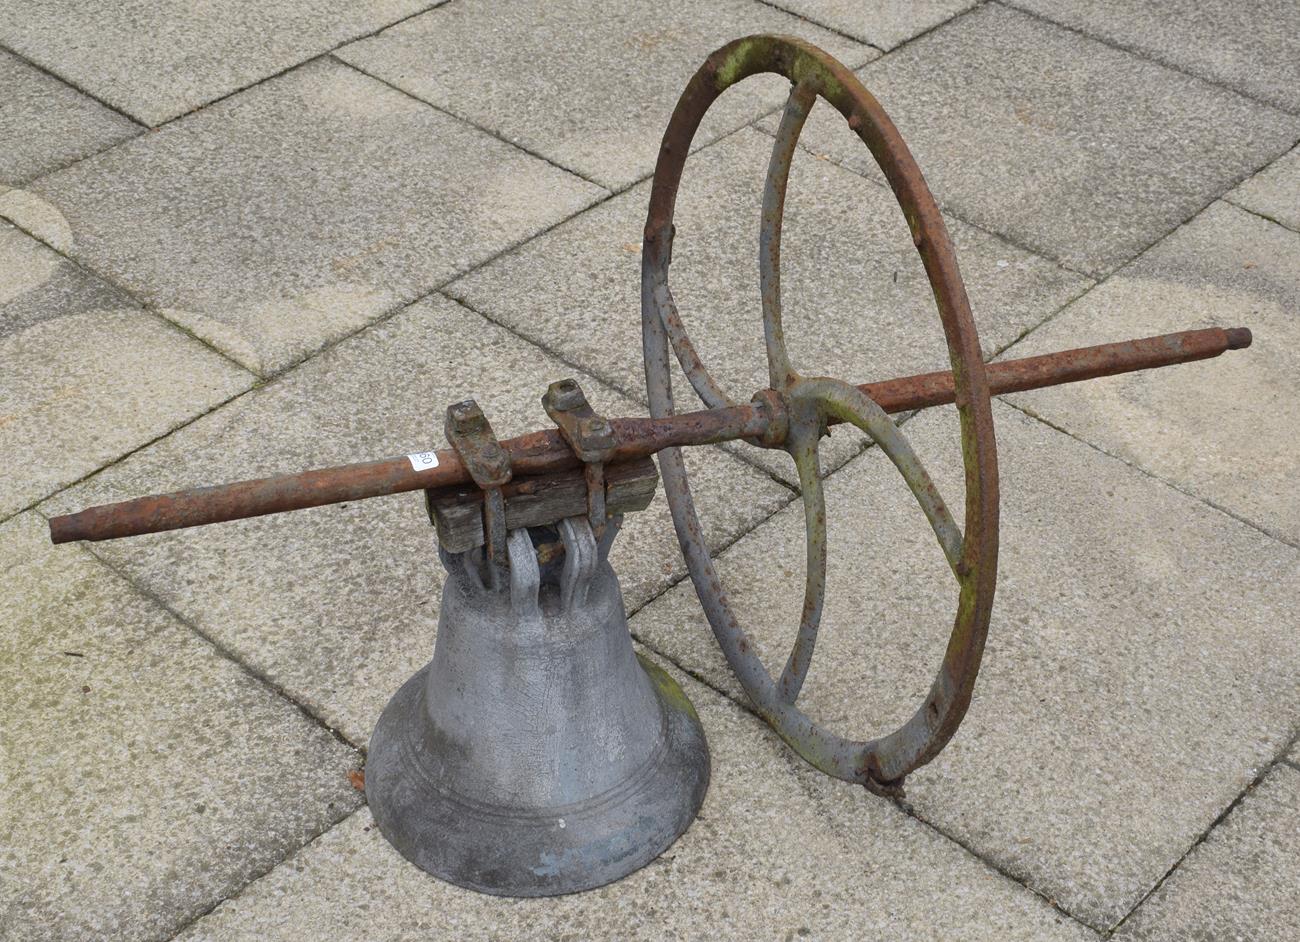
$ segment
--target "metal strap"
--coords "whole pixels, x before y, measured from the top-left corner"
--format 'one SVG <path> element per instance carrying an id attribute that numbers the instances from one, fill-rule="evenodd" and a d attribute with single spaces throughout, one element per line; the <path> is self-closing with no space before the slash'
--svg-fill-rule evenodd
<path id="1" fill-rule="evenodd" d="M 584 463 L 588 502 L 588 522 L 598 538 L 604 531 L 607 517 L 604 472 L 604 464 L 616 448 L 618 440 L 608 420 L 594 411 L 576 380 L 569 378 L 551 384 L 542 398 L 543 407 L 575 454 Z"/>
<path id="2" fill-rule="evenodd" d="M 509 455 L 501 446 L 479 405 L 471 398 L 448 407 L 444 426 L 446 437 L 461 459 L 474 482 L 484 493 L 483 514 L 490 578 L 493 588 L 506 588 L 506 573 L 509 567 L 504 499 L 501 488 L 512 479 Z"/>

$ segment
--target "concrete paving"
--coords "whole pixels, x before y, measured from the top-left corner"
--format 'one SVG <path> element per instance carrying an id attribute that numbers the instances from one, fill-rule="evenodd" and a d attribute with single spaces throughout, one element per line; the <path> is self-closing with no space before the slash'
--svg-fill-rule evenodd
<path id="1" fill-rule="evenodd" d="M 1251 4 L 766 0 L 492 4 L 475 0 L 211 4 L 0 0 L 0 648 L 0 939 L 602 938 L 911 939 L 1287 938 L 1300 934 L 1293 898 L 1300 721 L 1300 455 L 1295 446 L 1300 248 L 1296 10 L 1281 2 Z M 474 895 L 425 876 L 388 847 L 353 784 L 379 710 L 433 648 L 443 572 L 419 493 L 121 541 L 49 547 L 44 518 L 92 503 L 441 447 L 444 407 L 473 395 L 503 437 L 550 425 L 538 401 L 548 382 L 574 375 L 603 413 L 644 412 L 639 326 L 639 246 L 655 153 L 679 91 L 713 47 L 761 30 L 804 36 L 845 60 L 892 114 L 942 204 L 989 359 L 1217 324 L 1252 328 L 1255 345 L 1206 363 L 1012 396 L 995 405 L 1003 490 L 1000 582 L 984 668 L 966 724 L 896 803 L 826 778 L 800 761 L 752 714 L 716 648 L 688 582 L 663 497 L 629 520 L 613 549 L 637 643 L 677 675 L 700 711 L 714 758 L 703 816 L 658 861 L 610 887 L 561 899 L 521 901 Z M 948 568 L 894 468 L 859 437 L 838 432 L 823 445 L 832 545 L 825 627 L 801 705 L 839 731 L 867 737 L 905 719 L 927 690 L 957 603 Z M 946 366 L 939 326 L 906 225 L 863 144 L 823 105 L 814 112 L 791 176 L 784 277 L 787 336 L 799 368 L 859 382 Z M 672 281 L 692 336 L 728 394 L 745 402 L 765 381 L 756 257 L 761 183 L 784 82 L 768 75 L 729 91 L 702 125 L 682 184 Z M 734 443 L 687 456 L 710 551 L 761 656 L 781 662 L 797 622 L 805 574 L 801 510 L 786 457 Z M 953 411 L 899 417 L 953 507 L 964 489 Z"/>
<path id="2" fill-rule="evenodd" d="M 687 81 L 709 53 L 730 40 L 753 33 L 795 34 L 823 47 L 854 68 L 878 56 L 877 51 L 750 0 L 716 0 L 704 18 L 690 0 L 623 0 L 603 5 L 597 18 L 583 0 L 524 0 L 505 17 L 491 4 L 449 4 L 339 51 L 338 55 L 361 69 L 604 186 L 620 189 L 652 172 L 667 118 Z M 786 84 L 776 77 L 764 77 L 730 91 L 711 112 L 695 141 L 701 145 L 782 105 Z"/>
<path id="3" fill-rule="evenodd" d="M 156 126 L 339 46 L 435 5 L 440 0 L 378 0 L 362 4 L 341 0 L 272 0 L 254 4 L 224 3 L 216 9 L 182 0 L 163 0 L 141 8 L 129 3 L 82 3 L 60 0 L 33 5 L 23 0 L 5 0 L 0 3 L 0 42 L 75 86 L 148 125 Z"/>
<path id="4" fill-rule="evenodd" d="M 991 3 L 960 16 L 857 73 L 899 126 L 938 200 L 953 213 L 1086 273 L 1100 275 L 1122 264 L 1233 185 L 1285 152 L 1300 134 L 1300 120 L 1232 92 L 1020 12 Z M 863 172 L 878 174 L 873 159 L 839 115 L 828 109 L 810 119 L 803 138 L 807 148 Z"/>
<path id="5" fill-rule="evenodd" d="M 1254 0 L 1245 16 L 1241 5 L 1227 0 L 1124 0 L 1101 3 L 1079 3 L 1068 0 L 1004 0 L 1010 4 L 1034 12 L 1049 19 L 1235 89 L 1295 113 L 1300 113 L 1300 7 L 1288 0 Z"/>
<path id="6" fill-rule="evenodd" d="M 142 131 L 140 126 L 10 53 L 0 48 L 0 87 L 4 87 L 5 101 L 0 110 L 0 186 L 15 186 L 122 141 Z"/>
<path id="7" fill-rule="evenodd" d="M 1300 899 L 1294 891 L 1300 879 L 1300 772 L 1283 764 L 1271 772 L 1188 857 L 1134 917 L 1115 935 L 1115 939 L 1151 942 L 1192 938 L 1233 939 L 1244 938 L 1281 939 L 1294 937 L 1300 930 Z"/>
<path id="8" fill-rule="evenodd" d="M 50 547 L 43 518 L 28 512 L 0 525 L 0 570 L 6 588 L 0 599 L 0 796 L 0 939 L 17 940 L 88 938 L 165 938 L 357 807 L 360 799 L 346 775 L 362 758 L 310 719 L 81 549 Z"/>

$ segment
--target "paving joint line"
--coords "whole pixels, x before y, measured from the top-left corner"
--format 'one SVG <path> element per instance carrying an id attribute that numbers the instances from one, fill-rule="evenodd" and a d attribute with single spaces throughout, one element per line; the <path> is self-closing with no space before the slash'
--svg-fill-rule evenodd
<path id="1" fill-rule="evenodd" d="M 1300 230 L 1296 230 L 1261 213 L 1255 212 L 1230 200 L 1228 196 L 1244 182 L 1271 166 L 1292 151 L 1288 149 L 1274 159 L 1250 172 L 1236 182 L 1231 184 L 1216 197 L 1211 199 L 1198 210 L 1143 248 L 1126 261 L 1118 265 L 1100 277 L 1087 276 L 1093 283 L 1042 321 L 1024 332 L 994 356 L 1000 356 L 1033 333 L 1052 322 L 1069 307 L 1109 282 L 1113 276 L 1120 275 L 1128 268 L 1156 249 L 1167 240 L 1194 222 L 1217 202 L 1222 202 L 1272 223 L 1288 231 L 1300 234 Z"/>
<path id="2" fill-rule="evenodd" d="M 298 369 L 328 351 L 368 330 L 392 319 L 407 309 L 428 299 L 439 292 L 439 288 L 433 288 L 408 302 L 400 302 L 374 320 L 318 348 L 303 359 L 293 362 L 277 372 L 261 376 L 236 361 L 231 360 L 243 371 L 254 377 L 255 382 L 243 390 L 179 423 L 169 430 L 121 454 L 73 481 L 50 492 L 6 517 L 0 518 L 1 523 L 21 513 L 36 509 L 44 502 L 91 479 L 129 458 L 138 452 L 158 443 L 212 413 L 247 395 L 270 388 L 294 374 Z M 163 323 L 184 333 L 185 329 L 164 317 L 152 308 L 143 304 L 144 310 L 158 317 Z"/>
<path id="3" fill-rule="evenodd" d="M 57 487 L 11 513 L 0 517 L 0 524 L 26 512 L 35 511 L 45 516 L 44 512 L 39 509 L 41 505 L 63 493 L 88 481 L 102 472 L 119 464 L 138 452 L 150 447 L 213 412 L 261 387 L 256 383 L 227 398 L 206 408 L 171 428 L 146 441 L 134 446 L 68 483 Z"/>
<path id="4" fill-rule="evenodd" d="M 450 108 L 435 104 L 355 65 L 337 57 L 334 50 L 328 53 L 342 64 L 413 99 L 418 102 L 538 159 L 565 173 L 575 176 L 605 191 L 606 197 L 594 204 L 572 214 L 569 219 L 576 217 L 613 197 L 623 194 L 653 177 L 654 169 L 635 177 L 626 183 L 618 184 L 605 184 L 502 135 L 499 131 L 480 124 L 470 116 L 460 114 Z M 721 134 L 715 139 L 698 143 L 693 141 L 687 157 L 692 157 L 702 151 L 712 147 L 784 109 L 784 103 L 764 111 L 749 121 Z M 753 0 L 760 3 L 764 0 Z"/>
<path id="5" fill-rule="evenodd" d="M 305 357 L 262 377 L 268 383 L 277 379 L 313 360 L 324 352 L 389 320 L 406 309 L 439 294 L 458 304 L 470 307 L 448 290 L 454 283 L 473 274 L 518 251 L 563 225 L 593 210 L 648 179 L 654 174 L 651 172 L 616 191 L 596 184 L 605 194 L 589 204 L 506 245 L 486 258 L 450 275 L 408 301 L 400 301 L 387 311 L 353 331 L 338 337 L 310 352 Z M 743 125 L 693 150 L 692 154 L 716 145 L 746 129 L 750 125 Z M 620 385 L 603 379 L 585 368 L 577 367 L 626 395 Z M 455 115 L 450 116 L 477 130 L 485 130 Z M 542 347 L 537 342 L 519 335 L 533 346 Z M 754 120 L 760 120 L 780 108 L 776 108 Z M 436 107 L 416 98 L 430 108 Z M 510 145 L 523 150 L 511 142 L 506 141 Z M 572 172 L 555 165 L 566 173 Z M 476 310 L 483 318 L 488 316 Z"/>
<path id="6" fill-rule="evenodd" d="M 1093 34 L 1083 28 L 1060 22 L 1038 11 L 1020 6 L 1013 0 L 989 0 L 993 3 L 1125 53 L 1145 60 L 1198 81 L 1218 88 L 1293 119 L 1300 118 L 1300 114 L 1228 85 L 1225 81 L 1204 76 L 1191 71 L 1186 67 L 1161 58 L 1159 54 L 1123 44 L 1116 40 Z"/>
<path id="7" fill-rule="evenodd" d="M 65 170 L 129 143 L 149 132 L 158 130 L 182 118 L 195 113 L 213 104 L 241 93 L 308 63 L 329 56 L 346 45 L 373 37 L 401 23 L 444 5 L 453 0 L 440 1 L 372 31 L 348 38 L 322 52 L 311 55 L 284 69 L 226 93 L 219 97 L 166 120 L 156 125 L 150 125 L 101 99 L 67 79 L 43 67 L 0 42 L 0 48 L 59 82 L 88 97 L 129 120 L 140 128 L 136 134 L 74 159 L 60 166 L 41 172 L 12 187 L 17 189 Z"/>
<path id="8" fill-rule="evenodd" d="M 1117 461 L 1137 471 L 1146 477 L 1190 499 L 1202 504 L 1276 542 L 1291 549 L 1300 550 L 1300 545 L 1283 535 L 1269 531 L 1259 524 L 1201 495 L 1191 492 L 1147 469 L 1088 440 L 1034 412 L 1031 408 L 1019 405 L 999 395 L 998 400 L 1029 418 L 1080 443 L 1109 458 Z"/>
<path id="9" fill-rule="evenodd" d="M 281 699 L 292 705 L 314 725 L 328 732 L 333 739 L 364 758 L 367 749 L 354 743 L 305 704 L 295 698 L 280 684 L 264 672 L 246 662 L 232 649 L 217 641 L 214 637 L 176 609 L 149 587 L 140 582 L 128 571 L 100 555 L 93 546 L 84 546 L 84 550 L 109 573 L 125 582 L 132 590 L 161 609 L 173 619 L 207 644 L 224 659 L 239 668 Z M 50 518 L 39 509 L 35 511 L 48 522 Z"/>
<path id="10" fill-rule="evenodd" d="M 254 668 L 189 620 L 147 587 L 140 584 L 128 573 L 118 568 L 88 546 L 83 550 L 91 560 L 113 578 L 121 580 L 134 592 L 163 611 L 193 637 L 197 637 L 222 659 L 230 663 L 275 697 L 289 704 L 313 726 L 323 729 L 336 741 L 352 752 L 363 768 L 368 753 L 365 748 L 354 743 L 262 672 Z M 251 875 L 234 890 L 180 926 L 170 938 L 175 938 L 189 926 L 210 913 L 224 901 L 240 894 L 250 885 L 268 874 L 297 853 L 351 817 L 367 804 L 363 792 L 360 805 L 350 810 L 340 808 L 341 814 L 335 816 L 305 842 L 290 848 L 288 852 Z M 37 514 L 48 521 L 48 516 L 36 509 Z"/>
<path id="11" fill-rule="evenodd" d="M 1189 225 L 1217 202 L 1228 202 L 1225 197 L 1246 181 L 1259 173 L 1287 154 L 1300 143 L 1300 138 L 1293 138 L 1285 148 L 1265 161 L 1234 176 L 1226 186 L 1215 195 L 1207 199 L 1196 209 L 1155 239 L 1148 243 L 1126 259 L 1110 267 L 1099 277 L 1094 278 L 1100 283 L 1107 280 L 1113 275 L 1125 269 L 1175 233 Z"/>
<path id="12" fill-rule="evenodd" d="M 738 532 L 721 542 L 716 549 L 709 552 L 709 560 L 717 560 L 741 540 L 758 530 L 778 515 L 797 502 L 799 496 L 792 494 L 787 497 L 783 495 L 782 501 L 770 512 L 762 516 L 749 526 L 739 528 Z M 627 618 L 630 624 L 631 619 L 683 583 L 689 581 L 690 575 L 688 567 L 677 575 L 665 580 L 665 584 L 635 606 L 627 608 Z M 634 638 L 658 653 L 658 649 L 641 637 L 636 632 L 628 629 Z M 687 668 L 679 664 L 682 670 L 687 671 Z M 668 658 L 673 664 L 678 663 Z"/>
<path id="13" fill-rule="evenodd" d="M 992 858 L 981 853 L 973 844 L 954 834 L 925 817 L 904 799 L 892 798 L 888 800 L 897 806 L 904 814 L 960 847 L 972 857 L 1010 882 L 1028 891 L 1039 898 L 1054 911 L 1087 930 L 1099 934 L 1104 934 L 1105 930 L 1100 929 L 1064 907 L 1057 901 L 1030 883 L 1028 874 L 1021 875 Z"/>
<path id="14" fill-rule="evenodd" d="M 96 280 L 100 281 L 122 294 L 143 312 L 151 315 L 168 327 L 183 334 L 236 367 L 241 371 L 259 379 L 260 375 L 223 350 L 194 333 L 191 329 L 170 319 L 158 308 L 138 295 L 134 290 L 123 284 L 113 275 L 102 271 L 88 262 L 69 254 L 51 243 L 17 219 L 0 209 L 0 218 L 59 256 L 73 266 Z M 13 188 L 40 198 L 40 193 L 20 187 Z"/>
<path id="15" fill-rule="evenodd" d="M 203 103 L 154 125 L 145 125 L 153 130 L 157 130 L 286 74 L 308 64 L 333 56 L 334 52 L 346 45 L 368 39 L 402 23 L 431 11 L 445 3 L 434 3 L 426 7 L 370 31 L 351 36 L 329 47 L 308 56 L 272 73 L 263 76 L 247 84 L 231 90 Z"/>
<path id="16" fill-rule="evenodd" d="M 1090 279 L 1090 283 L 1086 284 L 1075 294 L 1067 299 L 1041 319 L 1025 328 L 1013 339 L 997 348 L 985 359 L 986 366 L 992 365 L 997 359 L 1005 354 L 1028 337 L 1038 331 L 1061 315 L 1065 310 L 1084 298 L 1104 283 Z"/>
<path id="17" fill-rule="evenodd" d="M 369 803 L 363 800 L 361 805 L 324 827 L 301 844 L 271 864 L 250 875 L 248 879 L 230 892 L 179 926 L 173 934 L 166 938 L 175 940 L 197 923 L 212 913 L 224 903 L 238 898 L 253 885 L 308 848 L 325 836 L 360 812 Z"/>
<path id="18" fill-rule="evenodd" d="M 1169 880 L 1193 852 L 1197 850 L 1229 815 L 1243 802 L 1244 798 L 1256 789 L 1266 777 L 1274 771 L 1279 764 L 1291 764 L 1286 757 L 1288 752 L 1300 739 L 1300 735 L 1294 735 L 1277 751 L 1272 759 L 1262 764 L 1256 775 L 1198 836 L 1160 878 L 1118 922 L 1107 931 L 1106 939 L 1112 937 Z"/>
<path id="19" fill-rule="evenodd" d="M 389 81 L 339 57 L 332 51 L 329 55 L 334 61 L 359 74 L 397 92 L 421 105 L 432 109 L 460 123 L 488 135 L 494 139 L 544 162 L 555 169 L 578 178 L 604 191 L 608 196 L 613 194 L 611 188 L 589 177 L 577 170 L 565 166 L 517 141 L 511 140 L 495 129 L 486 127 L 448 108 L 429 101 Z"/>
<path id="20" fill-rule="evenodd" d="M 936 197 L 941 214 L 1021 251 L 1051 263 L 1064 271 L 1095 282 L 1107 276 L 1109 272 L 1101 274 L 1089 272 L 1075 267 L 1044 248 L 1031 245 L 1010 234 L 999 231 L 969 217 L 961 210 L 948 205 L 941 205 Z M 797 145 L 799 149 L 818 161 L 828 163 L 874 185 L 892 194 L 892 190 L 887 183 L 873 177 L 828 154 L 820 154 L 802 140 Z M 758 123 L 776 112 L 770 112 L 749 125 L 775 141 L 775 134 Z M 876 63 L 872 62 L 862 68 L 868 68 Z"/>
<path id="21" fill-rule="evenodd" d="M 1290 232 L 1300 235 L 1300 228 L 1288 224 L 1266 213 L 1243 205 L 1229 198 L 1230 190 L 1219 198 L 1224 202 L 1244 212 L 1278 226 Z M 1262 172 L 1264 168 L 1256 173 Z"/>
<path id="22" fill-rule="evenodd" d="M 35 61 L 6 43 L 0 43 L 0 48 L 14 56 L 21 61 L 51 78 L 94 101 L 104 107 L 127 119 L 144 130 L 148 130 L 149 126 L 124 110 L 80 86 L 74 82 Z"/>
<path id="23" fill-rule="evenodd" d="M 958 11 L 887 49 L 866 40 L 859 39 L 836 28 L 825 25 L 803 14 L 794 12 L 775 5 L 771 0 L 757 0 L 759 3 L 782 10 L 790 15 L 860 44 L 865 45 L 882 53 L 876 61 L 907 47 L 956 20 L 971 14 L 975 10 L 988 4 L 986 0 L 977 0 L 966 8 Z M 855 73 L 861 69 L 867 67 L 873 63 L 866 63 L 856 69 L 849 70 Z"/>
<path id="24" fill-rule="evenodd" d="M 882 55 L 889 51 L 872 42 L 850 34 L 835 26 L 816 20 L 804 13 L 784 8 L 772 0 L 754 0 L 757 4 L 779 12 L 799 21 L 835 35 L 845 40 L 870 48 Z"/>
<path id="25" fill-rule="evenodd" d="M 120 140 L 106 145 L 56 166 L 41 171 L 27 178 L 20 182 L 8 185 L 10 190 L 21 190 L 25 192 L 32 192 L 26 188 L 31 184 L 67 170 L 81 163 L 136 140 L 152 130 L 147 127 L 142 127 L 133 134 Z M 5 191 L 0 190 L 0 196 Z"/>
<path id="26" fill-rule="evenodd" d="M 471 265 L 463 270 L 454 272 L 426 289 L 416 289 L 417 293 L 408 300 L 400 300 L 356 328 L 331 339 L 297 359 L 276 370 L 259 375 L 265 385 L 291 374 L 306 364 L 312 362 L 327 352 L 391 320 L 408 309 L 430 299 L 435 295 L 448 296 L 444 290 L 455 281 L 491 264 L 500 258 L 547 234 L 559 226 L 607 201 L 612 197 L 606 194 L 589 205 L 512 242 L 481 261 Z"/>

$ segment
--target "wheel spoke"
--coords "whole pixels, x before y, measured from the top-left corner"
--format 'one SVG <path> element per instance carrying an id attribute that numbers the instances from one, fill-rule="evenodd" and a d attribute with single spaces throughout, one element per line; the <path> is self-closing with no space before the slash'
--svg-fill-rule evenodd
<path id="1" fill-rule="evenodd" d="M 796 463 L 803 498 L 806 535 L 806 572 L 804 601 L 798 634 L 778 684 L 777 694 L 784 703 L 795 703 L 804 682 L 815 648 L 825 597 L 827 554 L 826 514 L 817 444 L 821 429 L 819 417 L 814 413 L 812 422 L 805 421 L 792 426 L 790 452 Z"/>
<path id="2" fill-rule="evenodd" d="M 784 391 L 797 377 L 790 362 L 784 338 L 781 311 L 780 276 L 780 248 L 784 207 L 792 159 L 800 133 L 816 99 L 818 86 L 815 78 L 806 77 L 794 85 L 788 98 L 773 147 L 764 190 L 759 246 L 760 285 L 764 327 L 771 388 Z"/>
<path id="3" fill-rule="evenodd" d="M 671 251 L 672 228 L 668 227 L 667 234 L 652 256 L 648 251 L 643 260 L 643 306 L 648 305 L 656 312 L 684 374 L 707 408 L 720 408 L 734 404 L 715 382 L 693 345 L 682 321 L 667 281 L 667 274 Z"/>
<path id="4" fill-rule="evenodd" d="M 961 566 L 963 535 L 932 479 L 907 440 L 890 417 L 872 400 L 855 387 L 832 379 L 819 378 L 802 381 L 800 388 L 821 402 L 828 411 L 843 421 L 850 422 L 867 434 L 880 446 L 904 478 L 930 524 L 953 571 L 961 582 L 964 576 Z"/>

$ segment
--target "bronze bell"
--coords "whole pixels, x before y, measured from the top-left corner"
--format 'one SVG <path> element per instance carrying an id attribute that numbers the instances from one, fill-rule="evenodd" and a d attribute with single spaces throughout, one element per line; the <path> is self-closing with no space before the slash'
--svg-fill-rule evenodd
<path id="1" fill-rule="evenodd" d="M 498 566 L 482 548 L 441 554 L 447 571 L 433 661 L 407 681 L 387 705 L 371 738 L 365 789 L 380 832 L 408 859 L 437 877 L 478 891 L 509 896 L 555 895 L 601 886 L 648 864 L 686 830 L 704 798 L 709 778 L 709 755 L 698 716 L 680 688 L 664 671 L 633 653 L 619 582 L 606 557 L 619 521 L 611 520 L 599 544 L 585 515 L 560 520 L 558 525 L 509 530 L 506 567 Z"/>

